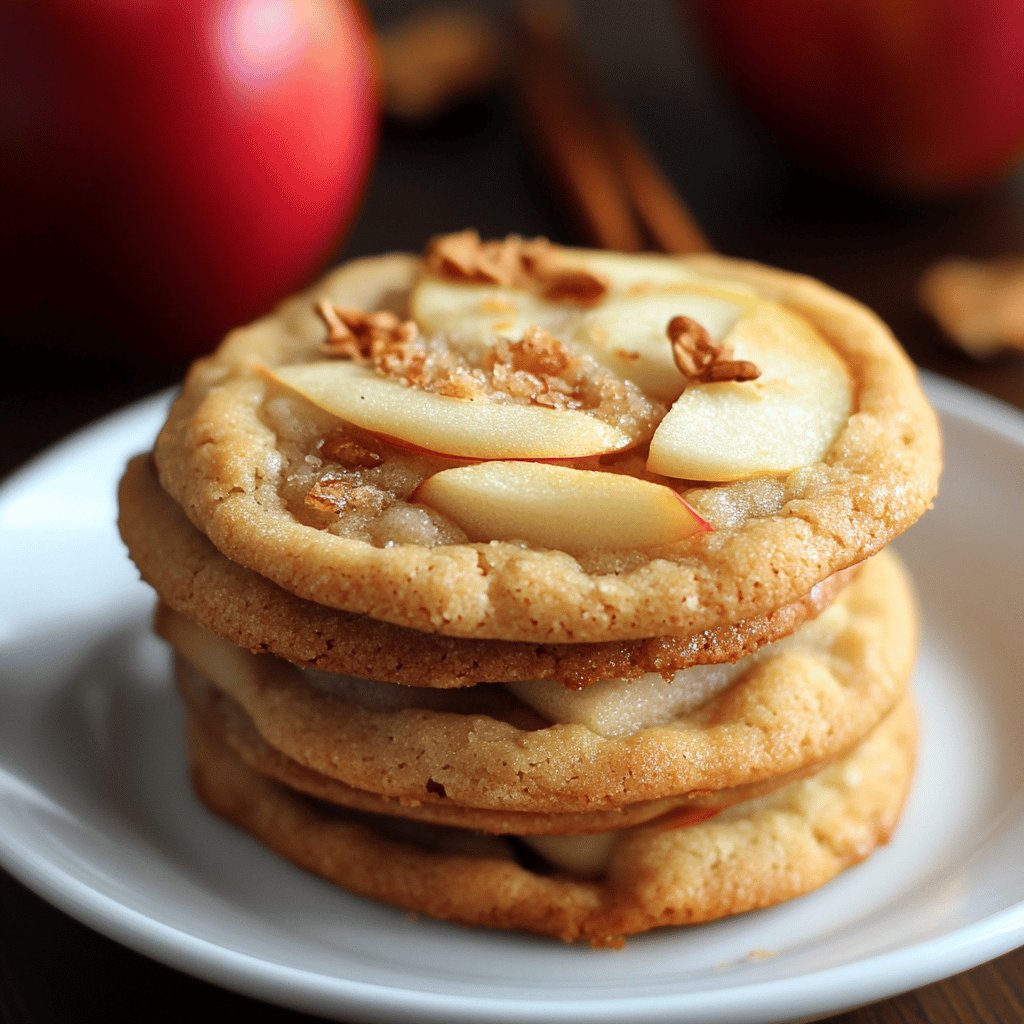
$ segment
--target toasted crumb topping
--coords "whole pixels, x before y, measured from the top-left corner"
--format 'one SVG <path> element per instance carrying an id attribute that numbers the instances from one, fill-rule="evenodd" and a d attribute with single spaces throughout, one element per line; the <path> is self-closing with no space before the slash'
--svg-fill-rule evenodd
<path id="1" fill-rule="evenodd" d="M 554 408 L 578 408 L 600 404 L 600 395 L 591 393 L 586 374 L 582 372 L 582 360 L 573 357 L 563 343 L 539 327 L 529 327 L 519 342 L 499 338 L 485 353 L 483 368 L 489 375 L 492 387 L 517 399 Z"/>
<path id="2" fill-rule="evenodd" d="M 483 242 L 475 230 L 468 229 L 464 231 L 437 237 L 431 240 L 425 252 L 425 264 L 429 273 L 467 283 L 510 285 L 515 283 L 521 269 L 519 259 L 520 239 L 516 237 L 500 241 Z"/>
<path id="3" fill-rule="evenodd" d="M 716 343 L 704 326 L 689 317 L 680 315 L 672 318 L 666 328 L 676 366 L 690 383 L 706 383 L 732 381 L 741 382 L 758 379 L 762 371 L 751 361 L 730 359 L 731 353 L 727 346 Z"/>
<path id="4" fill-rule="evenodd" d="M 326 347 L 328 356 L 350 359 L 372 366 L 381 374 L 410 385 L 459 397 L 474 397 L 483 392 L 465 372 L 466 368 L 450 350 L 440 342 L 430 342 L 420 337 L 418 327 L 413 320 L 403 321 L 389 311 L 366 312 L 341 308 L 323 300 L 315 307 L 328 329 Z"/>
<path id="5" fill-rule="evenodd" d="M 344 309 L 324 300 L 316 305 L 316 311 L 324 321 L 328 329 L 326 344 L 329 355 L 372 362 L 383 352 L 414 341 L 418 335 L 418 328 L 413 320 L 402 321 L 393 312 L 383 311 L 368 313 L 358 310 Z"/>
<path id="6" fill-rule="evenodd" d="M 426 251 L 425 262 L 429 273 L 461 282 L 527 288 L 551 300 L 588 305 L 599 301 L 609 290 L 609 280 L 585 268 L 566 265 L 561 248 L 544 239 L 524 239 L 516 235 L 495 241 L 483 241 L 474 229 L 433 238 Z"/>
<path id="7" fill-rule="evenodd" d="M 479 351 L 456 351 L 442 339 L 422 337 L 413 321 L 401 321 L 395 314 L 384 311 L 367 313 L 338 307 L 326 301 L 315 307 L 328 328 L 327 348 L 330 356 L 353 359 L 373 367 L 378 373 L 417 389 L 465 399 L 486 399 L 567 409 L 594 409 L 647 403 L 640 391 L 594 361 L 590 356 L 574 354 L 564 343 L 540 327 L 530 326 L 518 341 L 500 337 Z M 380 457 L 369 451 L 338 447 L 336 456 L 330 453 L 330 437 L 322 450 L 327 457 L 344 465 L 376 465 L 362 460 Z M 644 416 L 656 415 L 652 406 Z"/>
<path id="8" fill-rule="evenodd" d="M 353 437 L 344 429 L 336 429 L 322 439 L 319 450 L 323 458 L 347 468 L 371 468 L 382 463 L 384 458 L 378 443 L 368 440 L 364 442 Z"/>
<path id="9" fill-rule="evenodd" d="M 539 285 L 542 295 L 549 300 L 587 305 L 593 304 L 601 300 L 609 291 L 609 282 L 604 277 L 584 268 L 568 266 L 564 264 L 557 248 L 549 243 L 541 241 L 532 243 L 529 251 L 523 254 L 524 264 L 530 277 Z"/>
<path id="10" fill-rule="evenodd" d="M 318 511 L 338 513 L 345 511 L 354 511 L 364 513 L 379 513 L 386 502 L 381 491 L 344 476 L 331 474 L 326 474 L 315 482 L 305 496 L 304 501 L 307 506 Z"/>

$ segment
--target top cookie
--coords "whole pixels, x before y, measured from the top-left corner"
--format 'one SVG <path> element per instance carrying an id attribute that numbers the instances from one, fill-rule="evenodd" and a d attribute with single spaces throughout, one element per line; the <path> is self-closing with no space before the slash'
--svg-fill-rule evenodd
<path id="1" fill-rule="evenodd" d="M 162 485 L 225 555 L 305 599 L 415 629 L 455 636 L 555 643 L 692 635 L 800 600 L 818 581 L 872 554 L 921 516 L 935 493 L 940 466 L 938 428 L 909 361 L 883 324 L 861 305 L 807 278 L 723 257 L 621 256 L 514 239 L 487 244 L 466 233 L 433 242 L 425 260 L 399 254 L 352 262 L 258 322 L 232 333 L 217 352 L 194 366 L 157 442 L 155 457 Z"/>

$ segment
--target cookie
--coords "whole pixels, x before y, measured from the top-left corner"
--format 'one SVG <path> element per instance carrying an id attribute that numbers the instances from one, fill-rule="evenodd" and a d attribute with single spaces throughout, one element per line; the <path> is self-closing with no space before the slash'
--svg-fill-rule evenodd
<path id="1" fill-rule="evenodd" d="M 723 257 L 621 257 L 512 242 L 494 247 L 434 248 L 428 261 L 397 255 L 353 262 L 257 323 L 233 333 L 214 355 L 194 366 L 158 440 L 154 455 L 162 485 L 225 556 L 302 599 L 412 629 L 456 637 L 561 644 L 692 636 L 764 615 L 805 598 L 814 585 L 882 548 L 923 514 L 935 492 L 941 462 L 936 422 L 909 362 L 883 324 L 859 304 L 807 278 Z M 665 329 L 639 334 L 627 325 L 659 319 Z M 703 437 L 708 424 L 731 424 L 732 433 Z M 561 516 L 542 503 L 555 495 Z"/>
<path id="2" fill-rule="evenodd" d="M 416 686 L 463 687 L 485 682 L 550 679 L 578 689 L 605 678 L 632 678 L 649 673 L 672 674 L 691 665 L 732 662 L 787 634 L 828 606 L 856 571 L 845 570 L 814 586 L 804 598 L 759 617 L 712 628 L 688 638 L 656 637 L 641 640 L 584 644 L 550 644 L 454 638 L 412 630 L 319 605 L 300 598 L 221 555 L 159 485 L 148 456 L 132 459 L 122 480 L 119 495 L 121 534 L 144 579 L 153 586 L 165 604 L 234 644 L 255 652 L 269 652 L 305 667 Z"/>
<path id="3" fill-rule="evenodd" d="M 884 552 L 870 561 L 828 610 L 789 637 L 732 666 L 697 666 L 680 672 L 670 685 L 658 677 L 600 684 L 575 694 L 550 681 L 480 686 L 462 690 L 431 690 L 305 671 L 272 656 L 249 654 L 163 607 L 156 626 L 180 656 L 243 708 L 268 746 L 311 771 L 391 799 L 504 812 L 561 813 L 611 811 L 637 803 L 733 788 L 803 771 L 850 750 L 902 696 L 909 680 L 916 644 L 915 614 L 906 576 L 893 555 Z"/>
<path id="4" fill-rule="evenodd" d="M 685 796 L 636 802 L 614 810 L 553 813 L 522 811 L 502 811 L 464 807 L 447 800 L 433 802 L 391 797 L 349 786 L 335 778 L 314 771 L 281 753 L 264 741 L 242 708 L 234 701 L 205 680 L 185 659 L 177 658 L 175 672 L 176 684 L 190 715 L 200 723 L 205 731 L 230 750 L 254 771 L 299 792 L 345 808 L 484 833 L 525 836 L 552 835 L 582 835 L 612 831 L 654 821 L 680 825 L 690 820 L 699 821 L 733 804 L 769 793 L 789 782 L 820 769 L 821 764 L 757 783 L 710 792 L 699 791 Z"/>
<path id="5" fill-rule="evenodd" d="M 190 749 L 195 790 L 212 811 L 234 822 L 291 861 L 358 894 L 451 921 L 525 931 L 600 946 L 620 946 L 624 936 L 668 925 L 693 924 L 768 906 L 813 891 L 890 839 L 911 782 L 916 746 L 916 714 L 908 698 L 848 756 L 811 777 L 790 784 L 765 797 L 727 809 L 711 820 L 676 829 L 641 827 L 616 832 L 597 878 L 578 878 L 517 855 L 517 845 L 495 838 L 419 824 L 394 828 L 392 819 L 341 810 L 299 795 L 249 769 L 195 719 L 190 720 Z"/>

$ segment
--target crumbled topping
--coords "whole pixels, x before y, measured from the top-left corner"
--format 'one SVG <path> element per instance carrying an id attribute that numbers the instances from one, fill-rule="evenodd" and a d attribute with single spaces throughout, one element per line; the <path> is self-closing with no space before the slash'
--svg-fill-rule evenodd
<path id="1" fill-rule="evenodd" d="M 513 369 L 548 377 L 564 375 L 571 371 L 577 361 L 564 344 L 548 332 L 533 325 L 525 331 L 521 340 L 512 343 L 502 338 L 492 349 L 484 365 L 495 365 L 503 362 Z"/>
<path id="2" fill-rule="evenodd" d="M 761 374 L 760 368 L 748 360 L 736 360 L 729 358 L 731 354 L 727 346 L 715 342 L 705 327 L 691 318 L 681 315 L 672 318 L 667 325 L 666 333 L 671 343 L 674 361 L 679 370 L 690 383 L 706 383 L 732 381 L 743 382 L 757 379 Z"/>
<path id="3" fill-rule="evenodd" d="M 436 237 L 428 246 L 425 257 L 426 268 L 432 274 L 462 282 L 525 288 L 539 293 L 550 300 L 588 305 L 598 301 L 610 290 L 607 278 L 585 268 L 565 264 L 561 249 L 545 239 L 527 240 L 515 235 L 498 241 L 483 241 L 474 229 Z"/>
<path id="4" fill-rule="evenodd" d="M 519 251 L 519 239 L 514 237 L 501 242 L 483 242 L 475 229 L 436 237 L 430 242 L 425 254 L 426 267 L 430 273 L 465 283 L 508 285 L 515 283 L 520 271 Z"/>
<path id="5" fill-rule="evenodd" d="M 553 408 L 580 408 L 588 402 L 585 390 L 586 377 L 580 372 L 581 360 L 572 356 L 564 344 L 541 328 L 531 327 L 525 331 L 521 340 L 515 342 L 500 338 L 486 351 L 483 368 L 489 374 L 492 387 L 513 397 Z"/>
<path id="6" fill-rule="evenodd" d="M 422 376 L 429 352 L 414 320 L 403 321 L 391 311 L 368 312 L 341 308 L 325 300 L 316 305 L 316 310 L 328 328 L 326 347 L 328 356 L 349 359 L 372 366 L 384 375 L 411 382 L 417 377 Z"/>
<path id="7" fill-rule="evenodd" d="M 324 300 L 317 304 L 316 310 L 329 329 L 326 343 L 329 355 L 366 361 L 374 361 L 380 351 L 415 341 L 418 335 L 418 326 L 411 320 L 403 321 L 391 311 L 380 311 L 368 313 L 358 310 L 344 309 Z"/>
<path id="8" fill-rule="evenodd" d="M 625 385 L 611 373 L 598 371 L 583 359 L 573 355 L 562 342 L 538 327 L 528 327 L 519 341 L 499 337 L 490 345 L 475 353 L 455 352 L 434 342 L 422 342 L 423 358 L 399 369 L 397 364 L 377 364 L 383 372 L 411 386 L 453 397 L 496 400 L 561 408 L 594 408 L 624 389 Z"/>
<path id="9" fill-rule="evenodd" d="M 574 355 L 564 343 L 540 327 L 530 326 L 519 341 L 499 337 L 490 345 L 475 352 L 456 351 L 439 338 L 424 338 L 413 324 L 385 311 L 369 313 L 343 309 L 323 301 L 316 308 L 327 326 L 329 355 L 353 359 L 373 367 L 379 373 L 411 387 L 456 398 L 507 401 L 566 409 L 593 409 L 609 403 L 628 403 L 628 384 L 587 357 Z M 376 456 L 347 439 L 333 451 L 330 438 L 324 440 L 323 455 L 343 465 L 375 465 L 361 460 Z"/>
<path id="10" fill-rule="evenodd" d="M 528 277 L 538 284 L 543 296 L 552 301 L 571 302 L 583 305 L 589 305 L 600 301 L 609 290 L 609 283 L 606 278 L 582 267 L 567 266 L 562 261 L 560 250 L 549 242 L 539 240 L 524 244 L 522 252 L 523 265 Z"/>
<path id="11" fill-rule="evenodd" d="M 305 497 L 306 506 L 319 512 L 343 512 L 347 509 L 369 511 L 371 507 L 380 505 L 380 492 L 349 477 L 334 473 L 326 473 L 312 484 Z"/>
<path id="12" fill-rule="evenodd" d="M 377 489 L 340 474 L 327 473 L 315 482 L 305 496 L 304 501 L 307 506 L 318 511 L 340 513 L 347 510 L 365 513 L 378 512 L 382 510 L 384 494 Z"/>
<path id="13" fill-rule="evenodd" d="M 336 429 L 322 439 L 319 448 L 320 453 L 325 459 L 347 468 L 371 468 L 380 464 L 384 458 L 376 442 L 369 441 L 363 442 L 353 437 L 344 430 Z"/>

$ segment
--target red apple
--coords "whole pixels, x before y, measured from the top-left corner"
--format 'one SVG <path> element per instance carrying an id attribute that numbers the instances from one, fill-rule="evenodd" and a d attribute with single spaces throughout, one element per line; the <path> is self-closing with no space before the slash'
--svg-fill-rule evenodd
<path id="1" fill-rule="evenodd" d="M 0 94 L 0 200 L 4 229 L 4 264 L 15 269 L 3 286 L 5 307 L 45 295 L 51 307 L 74 306 L 116 335 L 131 336 L 139 346 L 164 346 L 174 355 L 191 355 L 212 345 L 227 328 L 259 314 L 308 279 L 330 256 L 359 201 L 376 134 L 376 101 L 372 43 L 361 10 L 349 0 L 37 0 L 4 5 L 0 13 L 0 63 L 5 69 L 5 87 Z"/>
<path id="2" fill-rule="evenodd" d="M 718 61 L 751 108 L 788 142 L 845 176 L 909 193 L 930 194 L 958 191 L 990 179 L 1009 168 L 1024 144 L 1024 5 L 1018 0 L 870 0 L 692 0 L 692 7 Z"/>

